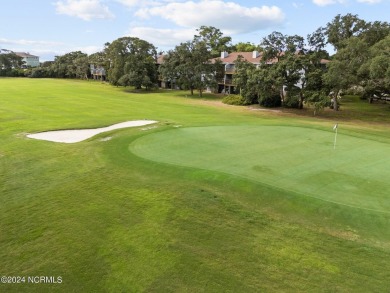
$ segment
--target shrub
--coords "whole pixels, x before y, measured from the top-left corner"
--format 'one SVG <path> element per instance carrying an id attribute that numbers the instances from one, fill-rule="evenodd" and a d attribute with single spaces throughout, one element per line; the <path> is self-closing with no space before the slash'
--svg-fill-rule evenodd
<path id="1" fill-rule="evenodd" d="M 286 99 L 285 100 L 283 106 L 287 108 L 299 108 L 299 97 L 297 96 L 290 96 Z"/>
<path id="2" fill-rule="evenodd" d="M 280 107 L 281 105 L 281 99 L 279 94 L 272 94 L 268 95 L 260 96 L 258 101 L 261 106 L 268 107 Z"/>
<path id="3" fill-rule="evenodd" d="M 314 91 L 312 92 L 307 92 L 307 94 L 306 99 L 308 104 L 314 107 L 314 116 L 318 114 L 320 112 L 326 107 L 330 107 L 331 103 L 329 97 L 325 94 L 322 92 Z"/>
<path id="4" fill-rule="evenodd" d="M 24 71 L 25 70 L 16 68 L 10 69 L 11 68 L 1 69 L 0 67 L 0 76 L 11 77 L 24 77 Z"/>
<path id="5" fill-rule="evenodd" d="M 240 95 L 226 95 L 222 100 L 223 103 L 231 105 L 239 105 L 244 106 L 242 105 L 247 105 L 249 104 L 246 100 L 245 98 Z"/>
<path id="6" fill-rule="evenodd" d="M 28 70 L 26 73 L 27 77 L 28 76 L 32 78 L 41 78 L 48 77 L 46 69 L 42 68 L 35 68 L 31 70 Z"/>
<path id="7" fill-rule="evenodd" d="M 258 95 L 255 91 L 248 89 L 242 89 L 241 94 L 241 95 L 245 100 L 246 105 L 254 104 L 258 102 Z"/>

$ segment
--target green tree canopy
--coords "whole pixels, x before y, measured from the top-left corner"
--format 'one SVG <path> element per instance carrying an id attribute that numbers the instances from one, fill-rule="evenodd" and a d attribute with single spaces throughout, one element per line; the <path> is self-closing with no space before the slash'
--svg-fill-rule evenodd
<path id="1" fill-rule="evenodd" d="M 114 85 L 134 86 L 139 89 L 143 86 L 149 88 L 157 82 L 157 71 L 156 67 L 157 49 L 150 43 L 141 39 L 133 37 L 122 37 L 110 43 L 106 43 L 104 52 L 109 62 L 110 66 L 108 72 L 108 80 Z"/>
<path id="2" fill-rule="evenodd" d="M 79 51 L 75 51 L 73 52 L 67 53 L 61 56 L 55 56 L 55 60 L 51 66 L 51 70 L 54 76 L 60 78 L 84 78 L 87 73 L 88 75 L 88 55 Z"/>
<path id="3" fill-rule="evenodd" d="M 161 65 L 159 70 L 160 72 L 166 80 L 176 80 L 176 83 L 182 88 L 191 90 L 191 96 L 196 88 L 199 92 L 201 97 L 204 89 L 208 87 L 213 88 L 217 86 L 216 77 L 220 63 L 216 62 L 214 63 L 210 60 L 212 56 L 210 51 L 206 43 L 195 36 L 193 41 L 189 41 L 182 43 L 173 50 L 169 51 L 165 58 L 165 62 Z"/>
<path id="4" fill-rule="evenodd" d="M 208 51 L 211 55 L 211 57 L 218 57 L 222 51 L 228 51 L 232 47 L 231 42 L 231 37 L 222 35 L 224 34 L 218 29 L 212 26 L 202 26 L 197 30 L 198 34 L 194 36 L 194 42 L 204 42 Z"/>
<path id="5" fill-rule="evenodd" d="M 272 62 L 272 66 L 266 67 L 269 72 L 268 76 L 275 76 L 275 83 L 279 88 L 282 103 L 286 102 L 286 90 L 293 94 L 297 90 L 296 85 L 301 82 L 301 78 L 304 67 L 303 66 L 305 55 L 305 43 L 303 37 L 296 35 L 291 36 L 285 35 L 279 32 L 274 32 L 263 39 L 261 45 L 264 49 L 262 58 L 262 62 L 265 64 Z"/>
<path id="6" fill-rule="evenodd" d="M 359 67 L 358 73 L 360 81 L 360 85 L 364 88 L 366 96 L 371 97 L 375 95 L 379 97 L 388 96 L 390 95 L 390 33 L 388 36 L 371 47 L 369 48 L 367 60 Z"/>
<path id="7" fill-rule="evenodd" d="M 342 49 L 345 45 L 345 41 L 352 37 L 358 36 L 364 32 L 367 27 L 367 23 L 356 15 L 349 13 L 343 16 L 342 17 L 339 13 L 331 22 L 327 23 L 325 32 L 328 40 L 327 40 L 329 44 L 333 45 L 336 50 Z"/>
<path id="8" fill-rule="evenodd" d="M 249 42 L 240 42 L 232 46 L 232 50 L 234 51 L 241 52 L 249 52 L 258 51 L 262 51 L 262 48 L 259 46 Z"/>
<path id="9" fill-rule="evenodd" d="M 328 71 L 324 77 L 325 84 L 336 94 L 343 90 L 347 90 L 352 88 L 363 89 L 363 96 L 370 98 L 374 95 L 381 97 L 389 94 L 388 81 L 388 65 L 390 61 L 389 45 L 390 27 L 389 23 L 385 22 L 371 22 L 367 23 L 356 16 L 349 14 L 343 17 L 337 16 L 330 26 L 331 30 L 328 30 L 328 36 L 335 35 L 336 28 L 340 30 L 337 38 L 334 38 L 333 43 L 338 49 L 332 60 L 328 67 Z M 336 96 L 332 100 L 337 101 Z"/>
<path id="10" fill-rule="evenodd" d="M 4 69 L 21 68 L 24 63 L 22 59 L 24 58 L 18 56 L 13 52 L 6 52 L 8 53 L 4 53 L 0 54 L 0 69 Z"/>

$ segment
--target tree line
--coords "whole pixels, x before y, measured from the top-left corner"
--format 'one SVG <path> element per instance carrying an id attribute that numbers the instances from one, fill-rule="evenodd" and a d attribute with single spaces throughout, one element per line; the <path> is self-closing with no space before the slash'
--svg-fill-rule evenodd
<path id="1" fill-rule="evenodd" d="M 279 32 L 274 32 L 262 39 L 259 44 L 245 43 L 232 44 L 232 38 L 224 35 L 217 27 L 201 26 L 192 40 L 182 43 L 164 54 L 164 61 L 158 67 L 156 61 L 159 54 L 156 47 L 147 41 L 133 37 L 123 37 L 105 44 L 103 50 L 89 56 L 79 51 L 68 53 L 62 56 L 56 56 L 54 61 L 44 62 L 41 67 L 21 71 L 21 59 L 11 52 L 0 53 L 0 75 L 63 78 L 91 78 L 90 65 L 105 68 L 107 81 L 116 86 L 133 86 L 138 89 L 144 88 L 150 89 L 156 86 L 159 79 L 183 89 L 190 90 L 193 95 L 195 90 L 201 95 L 206 88 L 216 88 L 218 80 L 222 78 L 224 73 L 221 61 L 217 57 L 224 51 L 231 52 L 235 51 L 242 52 L 257 51 L 261 52 L 261 64 L 255 65 L 240 58 L 235 63 L 234 83 L 237 92 L 245 103 L 259 103 L 265 106 L 280 106 L 302 108 L 305 103 L 312 104 L 318 110 L 329 104 L 331 94 L 332 108 L 338 109 L 338 97 L 342 91 L 351 91 L 369 99 L 386 97 L 390 95 L 390 25 L 386 22 L 368 22 L 352 14 L 338 15 L 331 21 L 305 38 L 298 35 L 285 35 Z M 335 54 L 330 56 L 326 49 L 328 45 L 333 46 Z"/>
<path id="2" fill-rule="evenodd" d="M 24 76 L 24 70 L 22 70 L 22 65 L 23 67 L 24 63 L 21 57 L 16 55 L 15 53 L 9 50 L 4 49 L 0 49 L 0 76 L 16 77 L 17 76 Z"/>
<path id="3" fill-rule="evenodd" d="M 338 99 L 343 91 L 359 95 L 363 98 L 384 98 L 390 96 L 390 25 L 386 22 L 367 22 L 361 19 L 356 15 L 348 14 L 344 16 L 338 15 L 324 27 L 320 27 L 316 31 L 304 38 L 298 35 L 290 36 L 275 32 L 263 38 L 260 46 L 263 51 L 262 64 L 258 66 L 238 60 L 236 67 L 237 73 L 234 77 L 234 81 L 246 103 L 252 103 L 256 101 L 265 106 L 278 106 L 282 104 L 288 107 L 302 108 L 305 102 L 314 106 L 317 111 L 330 104 L 333 109 L 339 110 Z M 331 57 L 325 49 L 327 45 L 332 45 L 336 53 Z M 276 61 L 270 65 L 270 60 Z"/>

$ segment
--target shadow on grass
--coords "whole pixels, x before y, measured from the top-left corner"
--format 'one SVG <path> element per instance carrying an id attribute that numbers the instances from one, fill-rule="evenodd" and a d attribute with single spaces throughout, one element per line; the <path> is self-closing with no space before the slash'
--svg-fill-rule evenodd
<path id="1" fill-rule="evenodd" d="M 315 117 L 321 119 L 344 121 L 356 121 L 381 124 L 390 124 L 390 106 L 388 103 L 381 101 L 375 102 L 371 104 L 366 100 L 360 99 L 360 96 L 352 96 L 346 95 L 341 98 L 339 112 L 329 108 L 324 109 L 314 115 L 314 108 L 309 105 L 305 104 L 303 109 L 285 108 L 281 107 L 275 108 L 265 108 L 258 105 L 251 105 L 250 107 L 254 109 L 261 109 L 280 113 L 279 115 L 287 114 L 302 117 Z"/>
<path id="2" fill-rule="evenodd" d="M 199 92 L 195 90 L 193 96 L 189 90 L 166 89 L 157 88 L 153 89 L 146 89 L 144 88 L 140 89 L 136 89 L 132 87 L 120 87 L 122 88 L 124 92 L 132 94 L 160 94 L 168 94 L 173 96 L 185 98 L 190 99 L 199 99 L 217 101 L 222 99 L 223 95 L 219 94 L 209 93 L 202 92 L 202 96 L 199 96 Z"/>

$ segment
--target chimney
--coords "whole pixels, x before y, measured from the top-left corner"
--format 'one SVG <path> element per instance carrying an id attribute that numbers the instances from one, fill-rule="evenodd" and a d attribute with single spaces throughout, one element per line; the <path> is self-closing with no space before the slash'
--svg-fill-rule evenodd
<path id="1" fill-rule="evenodd" d="M 259 52 L 257 51 L 253 51 L 252 56 L 253 59 L 255 59 L 259 57 Z"/>
<path id="2" fill-rule="evenodd" d="M 227 57 L 228 57 L 229 53 L 228 55 L 228 52 L 224 51 L 225 52 L 221 52 L 221 59 L 223 59 Z"/>

